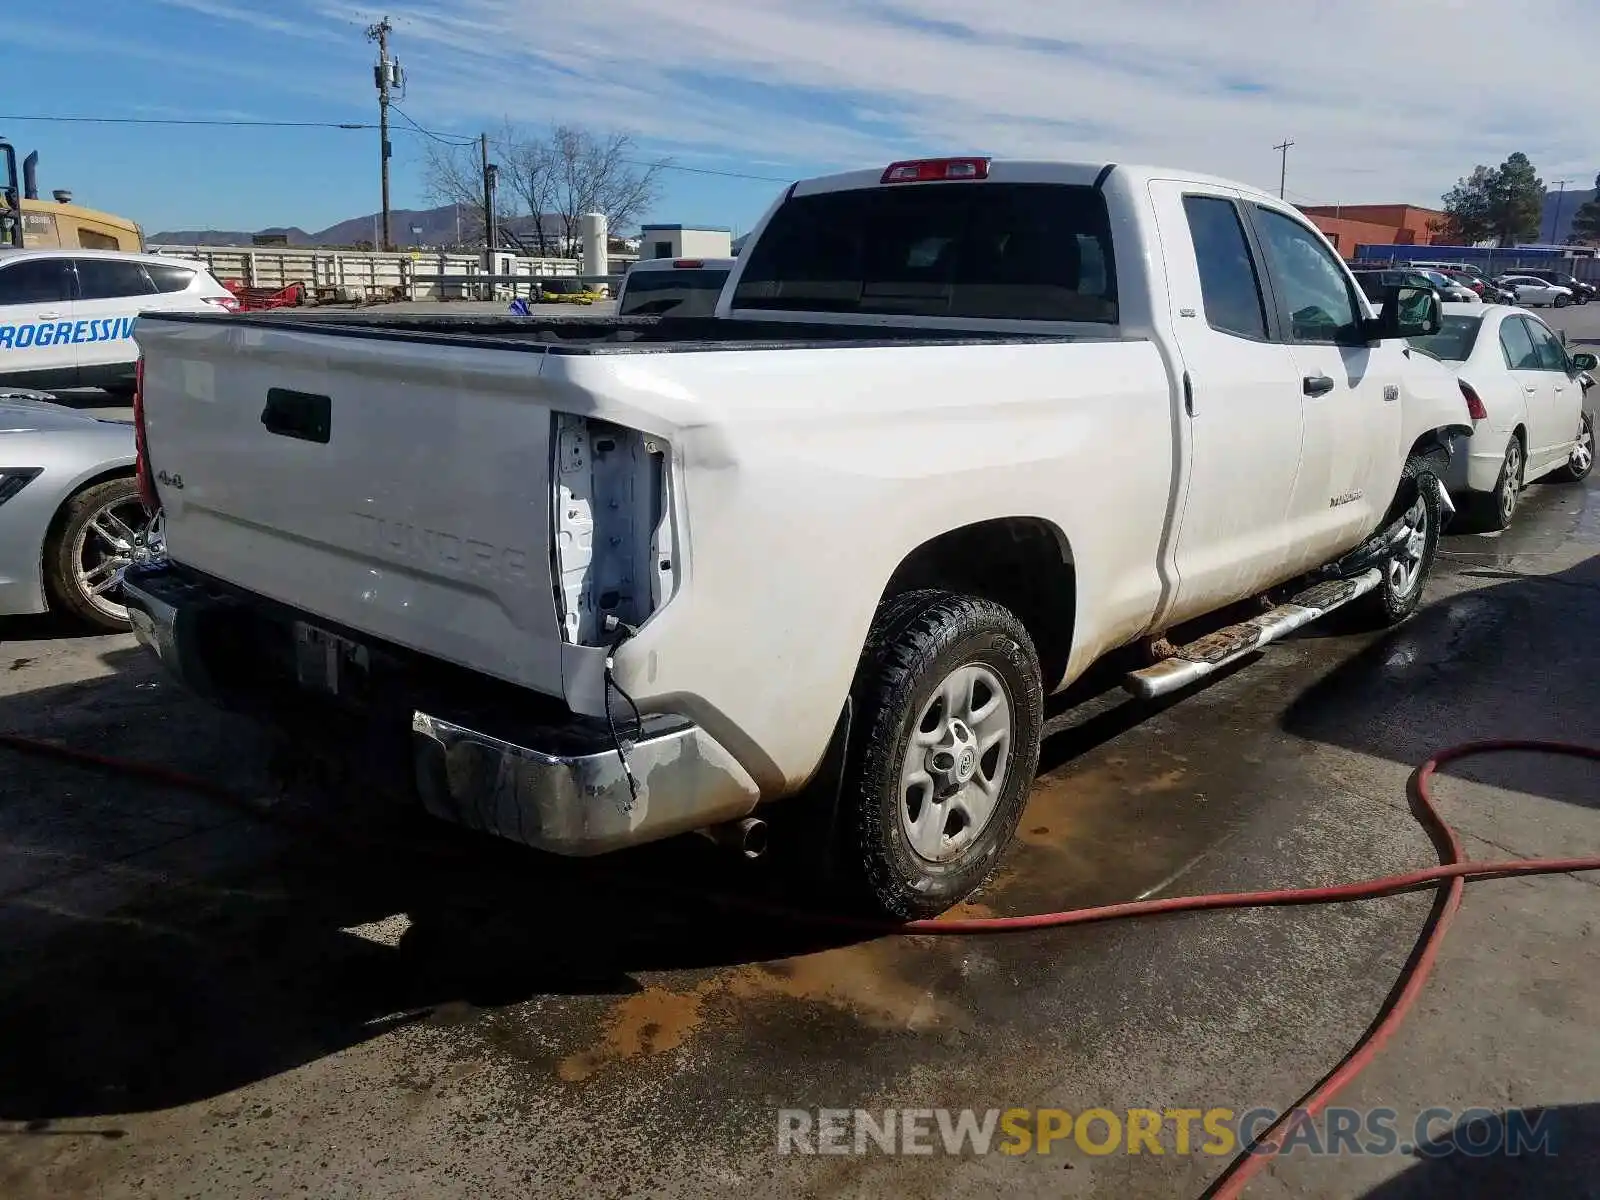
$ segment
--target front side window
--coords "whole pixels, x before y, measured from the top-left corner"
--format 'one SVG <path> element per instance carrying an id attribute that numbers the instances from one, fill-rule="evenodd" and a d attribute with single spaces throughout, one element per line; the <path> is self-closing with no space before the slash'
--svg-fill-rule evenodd
<path id="1" fill-rule="evenodd" d="M 1523 318 L 1523 322 L 1526 326 L 1537 356 L 1537 369 L 1566 373 L 1570 369 L 1565 349 L 1551 331 L 1540 322 Z"/>
<path id="2" fill-rule="evenodd" d="M 1265 308 L 1256 266 L 1235 203 L 1225 198 L 1190 195 L 1183 200 L 1200 276 L 1203 303 L 1208 323 L 1216 330 L 1262 341 L 1267 335 Z"/>
<path id="3" fill-rule="evenodd" d="M 923 316 L 928 317 L 1115 323 L 1118 318 L 1113 247 L 1104 195 L 1090 186 L 984 182 L 891 185 L 792 197 L 780 207 L 751 248 L 732 303 L 738 309 Z"/>
<path id="4" fill-rule="evenodd" d="M 63 259 L 30 259 L 0 267 L 0 305 L 40 304 L 64 301 L 69 298 L 66 265 Z"/>
<path id="5" fill-rule="evenodd" d="M 114 259 L 85 259 L 76 260 L 79 285 L 79 298 L 85 300 L 130 298 L 152 294 L 153 290 L 145 274 L 143 265 L 139 262 Z"/>
<path id="6" fill-rule="evenodd" d="M 1296 341 L 1325 343 L 1350 342 L 1359 339 L 1359 313 L 1346 273 L 1319 238 L 1298 222 L 1271 209 L 1260 206 L 1255 207 L 1273 279 L 1285 301 L 1291 324 L 1291 335 Z"/>

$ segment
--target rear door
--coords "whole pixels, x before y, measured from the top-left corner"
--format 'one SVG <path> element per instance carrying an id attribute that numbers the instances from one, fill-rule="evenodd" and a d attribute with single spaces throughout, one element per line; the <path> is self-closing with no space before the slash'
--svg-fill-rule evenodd
<path id="1" fill-rule="evenodd" d="M 133 320 L 141 310 L 153 307 L 155 289 L 138 259 L 84 257 L 73 259 L 78 285 L 74 330 L 79 359 L 80 378 L 85 386 L 117 386 L 131 383 L 138 351 L 132 337 Z"/>
<path id="2" fill-rule="evenodd" d="M 71 386 L 76 382 L 77 352 L 71 342 L 73 303 L 70 298 L 70 275 L 67 260 L 59 256 L 0 261 L 0 381 L 41 386 Z M 67 336 L 64 342 L 60 336 L 63 330 Z"/>
<path id="3" fill-rule="evenodd" d="M 1176 541 L 1177 590 L 1165 623 L 1175 623 L 1261 589 L 1280 579 L 1303 433 L 1297 366 L 1289 347 L 1283 343 L 1264 282 L 1264 270 L 1242 214 L 1238 194 L 1224 188 L 1157 179 L 1149 185 L 1169 280 L 1168 302 L 1183 370 L 1184 409 L 1179 418 L 1188 448 L 1189 464 Z"/>
<path id="4" fill-rule="evenodd" d="M 1397 487 L 1402 421 L 1401 392 L 1404 361 L 1397 343 L 1368 343 L 1361 329 L 1364 312 L 1347 269 L 1315 229 L 1289 212 L 1253 202 L 1249 212 L 1262 244 L 1283 333 L 1292 350 L 1304 412 L 1305 443 L 1289 512 L 1296 561 L 1303 569 L 1318 565 L 1353 547 L 1378 525 Z"/>

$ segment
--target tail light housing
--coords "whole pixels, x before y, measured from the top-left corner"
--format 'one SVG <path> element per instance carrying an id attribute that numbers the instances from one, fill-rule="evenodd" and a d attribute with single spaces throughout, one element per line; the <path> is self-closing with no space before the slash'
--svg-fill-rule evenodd
<path id="1" fill-rule="evenodd" d="M 205 302 L 229 312 L 237 312 L 241 310 L 241 304 L 237 297 L 230 294 L 223 296 L 212 296 L 204 297 Z"/>
<path id="2" fill-rule="evenodd" d="M 1459 385 L 1470 416 L 1475 421 L 1485 420 L 1489 417 L 1487 411 L 1480 397 L 1472 387 L 1464 381 L 1460 381 Z"/>
<path id="3" fill-rule="evenodd" d="M 697 259 L 676 259 L 672 264 L 674 268 L 681 269 L 695 269 L 702 268 L 704 264 L 703 260 Z"/>
<path id="4" fill-rule="evenodd" d="M 141 355 L 135 362 L 135 385 L 132 400 L 133 420 L 135 436 L 137 485 L 141 501 L 148 512 L 153 515 L 160 506 L 150 465 L 144 411 L 144 363 Z"/>

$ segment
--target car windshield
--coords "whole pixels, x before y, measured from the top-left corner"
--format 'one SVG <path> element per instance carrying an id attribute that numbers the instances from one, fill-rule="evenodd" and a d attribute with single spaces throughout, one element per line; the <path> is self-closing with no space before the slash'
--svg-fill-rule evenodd
<path id="1" fill-rule="evenodd" d="M 669 313 L 680 316 L 704 316 L 713 314 L 717 300 L 730 272 L 725 268 L 637 269 L 628 276 L 617 315 L 659 315 Z"/>
<path id="2" fill-rule="evenodd" d="M 1435 334 L 1407 339 L 1411 347 L 1441 361 L 1452 362 L 1464 362 L 1470 356 L 1482 324 L 1482 317 L 1452 314 L 1443 316 L 1440 331 Z"/>

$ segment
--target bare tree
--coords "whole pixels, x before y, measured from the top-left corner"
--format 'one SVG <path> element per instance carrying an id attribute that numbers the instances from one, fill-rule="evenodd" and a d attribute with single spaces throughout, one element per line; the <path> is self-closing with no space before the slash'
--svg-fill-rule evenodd
<path id="1" fill-rule="evenodd" d="M 518 207 L 532 219 L 524 239 L 536 242 L 539 253 L 576 254 L 582 215 L 592 212 L 604 213 L 612 230 L 626 227 L 641 217 L 660 195 L 660 172 L 669 165 L 666 161 L 640 162 L 632 138 L 622 133 L 598 134 L 571 126 L 555 126 L 546 137 L 522 135 L 508 123 L 499 138 L 491 143 L 491 153 L 500 163 L 502 184 L 498 194 L 499 219 L 504 223 Z M 484 223 L 481 170 L 477 148 L 434 144 L 429 146 L 424 181 L 426 192 L 435 202 L 461 205 L 464 238 L 470 222 L 472 240 L 482 240 Z M 558 238 L 547 225 L 546 216 L 561 229 Z"/>

